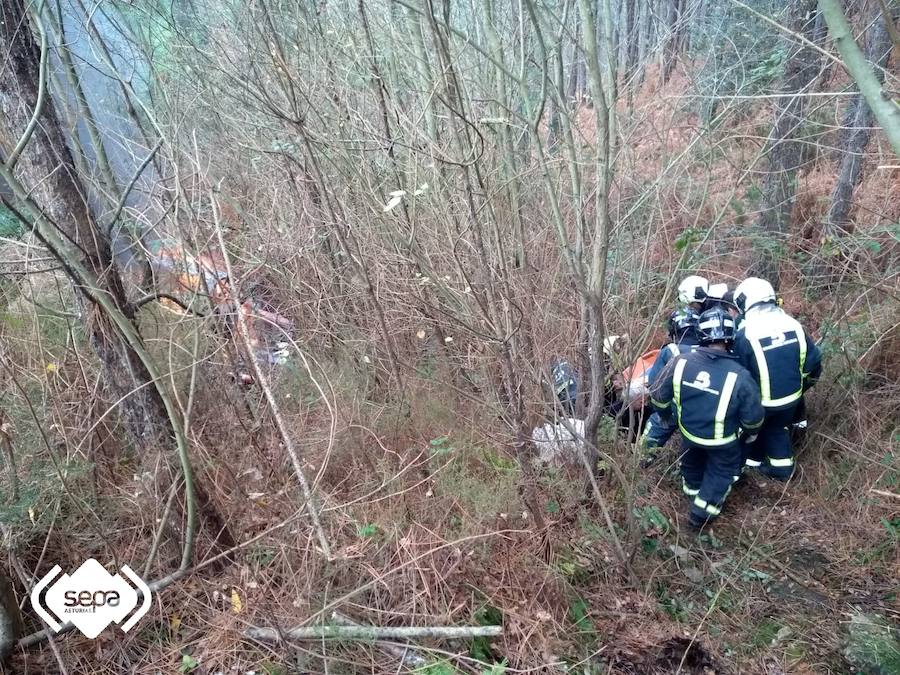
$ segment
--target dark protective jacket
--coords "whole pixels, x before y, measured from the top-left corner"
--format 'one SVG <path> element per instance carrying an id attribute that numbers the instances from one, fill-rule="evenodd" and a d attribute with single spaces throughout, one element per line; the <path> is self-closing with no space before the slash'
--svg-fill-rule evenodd
<path id="1" fill-rule="evenodd" d="M 577 382 L 574 369 L 567 360 L 556 360 L 551 366 L 551 373 L 553 378 L 554 388 L 556 394 L 560 402 L 564 407 L 569 406 L 574 407 L 577 396 Z"/>
<path id="2" fill-rule="evenodd" d="M 695 339 L 691 337 L 685 337 L 681 342 L 677 343 L 673 342 L 669 343 L 663 347 L 651 367 L 647 372 L 648 382 L 648 386 L 652 389 L 657 379 L 663 371 L 666 365 L 674 358 L 680 355 L 696 349 L 698 345 Z"/>
<path id="3" fill-rule="evenodd" d="M 738 441 L 741 430 L 751 431 L 759 428 L 763 424 L 764 410 L 760 403 L 759 388 L 748 371 L 738 361 L 734 355 L 705 347 L 700 347 L 673 360 L 658 379 L 657 386 L 651 390 L 651 404 L 663 414 L 674 405 L 678 426 L 684 438 L 695 445 L 709 447 L 724 446 Z"/>
<path id="4" fill-rule="evenodd" d="M 803 394 L 821 376 L 821 353 L 818 347 L 798 322 L 774 304 L 752 307 L 747 313 L 735 340 L 734 352 L 759 385 L 762 404 L 766 409 L 777 410 L 784 409 L 796 404 Z"/>

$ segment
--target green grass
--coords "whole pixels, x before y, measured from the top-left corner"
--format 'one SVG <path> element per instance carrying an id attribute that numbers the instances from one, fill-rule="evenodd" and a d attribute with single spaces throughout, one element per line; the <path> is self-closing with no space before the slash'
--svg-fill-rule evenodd
<path id="1" fill-rule="evenodd" d="M 452 523 L 459 534 L 463 535 L 478 531 L 481 522 L 492 520 L 501 513 L 514 513 L 521 510 L 521 502 L 517 489 L 520 473 L 517 467 L 498 467 L 496 462 L 483 461 L 484 453 L 483 449 L 456 442 L 446 436 L 431 441 L 429 449 L 431 454 L 430 468 L 435 472 L 435 494 L 455 497 L 466 515 Z"/>
<path id="2" fill-rule="evenodd" d="M 593 644 L 596 640 L 597 636 L 592 622 L 589 616 L 589 607 L 586 601 L 580 596 L 576 594 L 571 598 L 568 610 L 568 617 L 578 634 L 577 636 L 580 642 L 587 644 Z"/>
<path id="3" fill-rule="evenodd" d="M 418 675 L 457 675 L 458 671 L 449 661 L 443 660 L 417 668 L 414 672 Z"/>
<path id="4" fill-rule="evenodd" d="M 20 238 L 24 232 L 24 228 L 20 220 L 4 206 L 0 205 L 0 236 L 10 238 Z"/>
<path id="5" fill-rule="evenodd" d="M 780 623 L 771 618 L 767 618 L 755 626 L 751 638 L 751 643 L 753 647 L 761 649 L 769 647 L 775 640 L 782 627 Z"/>
<path id="6" fill-rule="evenodd" d="M 894 675 L 900 672 L 900 635 L 897 628 L 890 626 L 886 620 L 877 615 L 857 612 L 852 616 L 848 626 L 848 636 L 844 653 L 845 658 L 860 672 L 870 675 Z"/>
<path id="7" fill-rule="evenodd" d="M 880 519 L 880 523 L 886 532 L 886 536 L 876 545 L 870 548 L 857 551 L 854 557 L 859 563 L 864 565 L 886 561 L 894 555 L 900 542 L 900 517 L 896 517 L 889 520 L 885 518 Z"/>

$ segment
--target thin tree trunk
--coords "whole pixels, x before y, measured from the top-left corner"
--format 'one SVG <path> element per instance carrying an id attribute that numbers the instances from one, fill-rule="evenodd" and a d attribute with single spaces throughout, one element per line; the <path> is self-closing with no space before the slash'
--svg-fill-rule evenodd
<path id="1" fill-rule="evenodd" d="M 0 669 L 13 650 L 17 641 L 24 631 L 24 625 L 11 580 L 4 573 L 0 572 Z"/>
<path id="2" fill-rule="evenodd" d="M 421 98 L 424 102 L 426 127 L 429 140 L 434 144 L 438 144 L 438 127 L 433 106 L 431 102 L 429 92 L 432 85 L 432 77 L 430 64 L 425 47 L 422 22 L 425 20 L 411 10 L 407 10 L 407 22 L 416 59 L 416 69 L 419 79 L 419 85 L 422 89 Z"/>
<path id="3" fill-rule="evenodd" d="M 684 28 L 683 14 L 685 7 L 685 0 L 672 0 L 672 7 L 669 14 L 672 18 L 662 57 L 661 82 L 663 85 L 668 82 L 677 64 L 682 48 Z"/>
<path id="4" fill-rule="evenodd" d="M 838 238 L 845 231 L 851 208 L 853 192 L 861 177 L 863 154 L 870 139 L 874 114 L 861 93 L 855 96 L 848 109 L 845 148 L 839 171 L 839 176 L 832 195 L 832 200 L 825 223 L 825 237 Z M 880 84 L 884 79 L 883 69 L 887 67 L 891 51 L 891 41 L 884 16 L 877 12 L 874 24 L 869 30 L 866 58 L 870 63 L 876 64 L 875 75 Z"/>
<path id="5" fill-rule="evenodd" d="M 817 78 L 821 67 L 820 53 L 807 44 L 802 44 L 792 53 L 786 64 L 776 105 L 774 123 L 768 140 L 769 166 L 764 183 L 757 228 L 764 241 L 754 265 L 754 273 L 778 286 L 778 253 L 787 233 L 795 200 L 797 175 L 804 156 L 802 143 L 797 138 L 804 119 L 809 90 Z M 792 7 L 791 29 L 814 44 L 821 44 L 824 26 L 817 15 L 815 0 L 795 0 Z"/>
<path id="6" fill-rule="evenodd" d="M 638 19 L 636 69 L 636 80 L 632 87 L 636 90 L 640 88 L 644 81 L 647 62 L 649 59 L 649 44 L 652 37 L 654 19 L 652 5 L 653 0 L 646 0 L 640 4 L 640 11 Z"/>
<path id="7" fill-rule="evenodd" d="M 581 96 L 583 92 L 585 79 L 584 68 L 585 67 L 583 54 L 579 47 L 581 41 L 582 23 L 577 12 L 574 19 L 575 23 L 575 28 L 574 39 L 572 45 L 572 56 L 566 92 L 566 97 L 567 103 L 570 108 L 574 108 L 576 102 Z"/>
<path id="8" fill-rule="evenodd" d="M 638 10 L 636 1 L 629 0 L 625 0 L 625 13 L 624 48 L 624 59 L 623 68 L 625 83 L 628 93 L 628 97 L 630 102 L 634 87 L 634 77 L 638 51 L 638 30 L 636 30 L 636 17 Z"/>
<path id="9" fill-rule="evenodd" d="M 848 71 L 856 82 L 876 118 L 882 126 L 895 153 L 900 157 L 900 107 L 894 99 L 882 91 L 882 85 L 856 43 L 838 0 L 819 0 L 819 4 L 832 37 Z"/>
<path id="10" fill-rule="evenodd" d="M 504 179 L 509 200 L 509 210 L 510 218 L 517 240 L 516 263 L 517 270 L 527 268 L 527 254 L 524 225 L 521 213 L 521 202 L 519 190 L 519 180 L 516 174 L 516 160 L 513 143 L 510 137 L 510 125 L 504 121 L 499 124 L 498 131 L 501 140 L 502 152 L 502 166 Z M 494 8 L 492 0 L 485 0 L 484 30 L 491 54 L 501 68 L 496 69 L 494 76 L 496 101 L 495 105 L 498 118 L 502 119 L 506 116 L 509 105 L 508 101 L 506 76 L 503 71 L 505 67 L 505 59 L 499 36 L 494 26 Z"/>
<path id="11" fill-rule="evenodd" d="M 594 106 L 596 133 L 596 157 L 595 220 L 592 257 L 587 285 L 587 297 L 591 326 L 591 393 L 585 427 L 585 435 L 593 445 L 596 441 L 597 428 L 603 415 L 606 372 L 603 356 L 604 318 L 603 305 L 609 237 L 609 214 L 608 193 L 610 181 L 610 163 L 609 159 L 610 141 L 609 114 L 615 105 L 614 100 L 608 100 L 609 93 L 603 85 L 597 47 L 598 43 L 591 10 L 588 0 L 579 0 L 579 7 L 584 25 L 591 27 L 585 31 L 585 46 L 587 69 Z"/>
<path id="12" fill-rule="evenodd" d="M 244 631 L 244 635 L 251 639 L 267 642 L 276 642 L 284 639 L 297 641 L 335 639 L 368 641 L 390 639 L 410 640 L 415 639 L 469 639 L 474 637 L 502 635 L 503 630 L 502 626 L 424 627 L 389 627 L 354 625 L 323 625 L 319 626 L 301 626 L 291 629 L 250 627 Z"/>
<path id="13" fill-rule="evenodd" d="M 66 45 L 69 38 L 65 30 L 65 18 L 62 11 L 61 5 L 57 2 L 57 11 L 49 10 L 41 16 L 47 23 L 55 42 L 59 46 L 56 50 L 70 88 L 74 96 L 77 113 L 86 126 L 100 177 L 98 192 L 103 195 L 110 206 L 114 205 L 119 195 L 119 187 L 109 162 L 108 155 L 94 116 L 90 108 L 78 73 L 69 50 Z"/>

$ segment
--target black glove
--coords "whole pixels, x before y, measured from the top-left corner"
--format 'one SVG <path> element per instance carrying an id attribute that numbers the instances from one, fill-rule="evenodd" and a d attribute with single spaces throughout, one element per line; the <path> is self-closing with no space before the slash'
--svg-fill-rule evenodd
<path id="1" fill-rule="evenodd" d="M 756 441 L 758 434 L 758 430 L 742 430 L 740 436 L 741 441 L 746 444 L 751 444 Z"/>

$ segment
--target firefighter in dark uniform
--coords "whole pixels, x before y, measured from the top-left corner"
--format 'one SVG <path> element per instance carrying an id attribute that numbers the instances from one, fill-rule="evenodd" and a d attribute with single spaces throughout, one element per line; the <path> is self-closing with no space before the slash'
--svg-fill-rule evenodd
<path id="1" fill-rule="evenodd" d="M 555 394 L 564 413 L 570 417 L 574 417 L 576 405 L 578 389 L 575 371 L 568 360 L 556 359 L 551 364 L 551 373 Z"/>
<path id="2" fill-rule="evenodd" d="M 653 364 L 647 372 L 648 386 L 651 390 L 670 362 L 682 354 L 696 349 L 699 344 L 699 337 L 697 330 L 699 315 L 690 308 L 673 311 L 668 320 L 668 334 L 671 341 L 663 347 Z M 656 451 L 664 446 L 675 432 L 676 426 L 670 415 L 664 416 L 657 412 L 653 412 L 648 421 L 642 440 L 645 456 L 641 463 L 644 468 L 654 461 Z"/>
<path id="3" fill-rule="evenodd" d="M 746 466 L 757 469 L 778 480 L 788 480 L 793 473 L 794 459 L 789 430 L 794 420 L 796 410 L 806 390 L 816 382 L 821 374 L 821 351 L 799 323 L 778 306 L 774 289 L 769 282 L 758 278 L 748 278 L 735 289 L 735 303 L 745 318 L 735 340 L 735 353 L 754 378 L 758 384 L 765 413 L 765 421 L 760 431 L 757 443 L 747 451 Z"/>
<path id="4" fill-rule="evenodd" d="M 758 387 L 750 374 L 729 351 L 734 339 L 734 321 L 722 308 L 713 308 L 700 315 L 698 330 L 701 346 L 673 360 L 659 379 L 650 401 L 655 409 L 665 416 L 674 407 L 676 421 L 683 439 L 682 475 L 684 492 L 692 501 L 689 514 L 689 524 L 697 529 L 720 514 L 725 498 L 740 475 L 744 458 L 743 443 L 752 443 L 764 419 Z"/>

